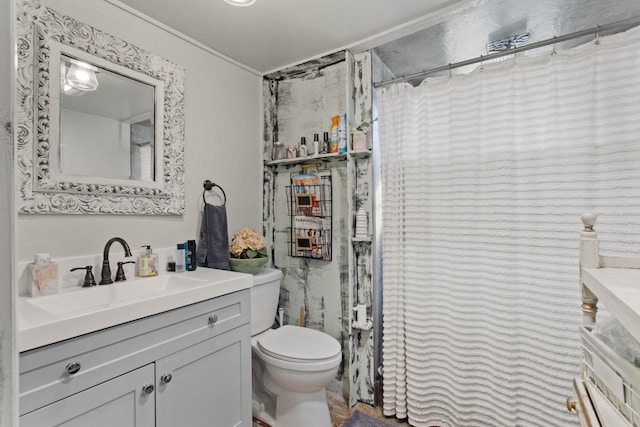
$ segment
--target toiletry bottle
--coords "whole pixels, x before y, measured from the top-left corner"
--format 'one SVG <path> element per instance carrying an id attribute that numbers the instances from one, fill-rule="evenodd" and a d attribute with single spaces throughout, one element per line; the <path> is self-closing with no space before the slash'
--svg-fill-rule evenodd
<path id="1" fill-rule="evenodd" d="M 185 250 L 184 243 L 178 243 L 176 252 L 175 271 L 179 273 L 184 272 L 185 272 L 186 269 L 185 264 Z"/>
<path id="2" fill-rule="evenodd" d="M 307 157 L 308 153 L 306 143 L 306 139 L 305 137 L 301 137 L 301 139 L 299 149 L 299 157 Z"/>
<path id="3" fill-rule="evenodd" d="M 197 266 L 197 259 L 196 240 L 188 240 L 186 243 L 186 271 L 192 271 L 196 270 Z"/>
<path id="4" fill-rule="evenodd" d="M 317 156 L 318 155 L 320 154 L 320 149 L 319 134 L 317 133 L 315 133 L 313 138 L 313 154 Z"/>
<path id="5" fill-rule="evenodd" d="M 167 258 L 167 265 L 166 270 L 170 272 L 175 272 L 176 270 L 176 264 L 171 255 L 170 254 Z"/>
<path id="6" fill-rule="evenodd" d="M 140 277 L 146 277 L 158 275 L 159 271 L 159 264 L 158 255 L 153 253 L 150 245 L 144 245 L 141 247 L 145 248 L 145 253 L 140 255 L 137 260 L 136 267 L 137 275 Z"/>
<path id="7" fill-rule="evenodd" d="M 340 115 L 337 115 L 332 117 L 330 140 L 330 152 L 333 153 L 337 153 L 338 151 L 338 128 Z"/>
<path id="8" fill-rule="evenodd" d="M 323 154 L 329 153 L 330 149 L 329 134 L 329 132 L 324 132 L 323 135 L 323 139 L 321 153 L 325 153 Z"/>
<path id="9" fill-rule="evenodd" d="M 347 141 L 346 118 L 346 114 L 339 115 L 338 136 L 338 152 L 343 153 L 347 152 Z"/>

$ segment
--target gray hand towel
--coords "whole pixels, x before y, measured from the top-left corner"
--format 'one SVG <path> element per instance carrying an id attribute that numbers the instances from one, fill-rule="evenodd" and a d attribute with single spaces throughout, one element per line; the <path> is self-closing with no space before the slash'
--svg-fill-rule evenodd
<path id="1" fill-rule="evenodd" d="M 225 206 L 217 206 L 205 203 L 204 206 L 198 253 L 198 262 L 200 266 L 225 270 L 229 270 L 229 243 L 227 225 L 227 218 Z"/>

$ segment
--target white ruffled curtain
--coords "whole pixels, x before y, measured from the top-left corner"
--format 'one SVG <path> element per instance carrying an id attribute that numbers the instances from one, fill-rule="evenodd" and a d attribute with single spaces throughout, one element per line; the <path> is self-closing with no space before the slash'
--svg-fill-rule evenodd
<path id="1" fill-rule="evenodd" d="M 596 227 L 604 241 L 601 247 L 613 254 L 638 254 L 640 247 L 640 32 L 635 29 L 553 55 L 512 58 L 476 69 L 472 74 L 429 79 L 417 88 L 402 84 L 378 92 L 382 184 L 383 322 L 383 413 L 409 419 L 411 425 L 453 427 L 563 426 L 577 425 L 577 415 L 568 413 L 563 404 L 572 391 L 571 380 L 578 375 L 580 358 L 578 326 L 581 319 L 578 274 L 578 244 L 581 212 L 592 211 L 601 214 Z"/>

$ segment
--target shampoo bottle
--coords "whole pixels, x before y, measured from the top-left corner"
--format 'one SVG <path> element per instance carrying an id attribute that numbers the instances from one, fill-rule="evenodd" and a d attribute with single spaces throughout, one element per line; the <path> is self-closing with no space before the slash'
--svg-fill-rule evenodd
<path id="1" fill-rule="evenodd" d="M 145 277 L 154 276 L 158 275 L 159 271 L 159 264 L 158 255 L 153 253 L 150 245 L 144 245 L 141 247 L 145 248 L 145 253 L 139 256 L 136 265 L 136 269 L 138 277 Z"/>

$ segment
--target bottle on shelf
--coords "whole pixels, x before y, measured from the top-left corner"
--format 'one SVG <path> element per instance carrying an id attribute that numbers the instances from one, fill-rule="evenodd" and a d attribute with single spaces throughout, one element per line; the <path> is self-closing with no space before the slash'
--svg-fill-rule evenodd
<path id="1" fill-rule="evenodd" d="M 328 154 L 330 150 L 329 133 L 330 132 L 324 132 L 323 135 L 323 139 L 321 153 L 326 154 L 327 152 Z"/>
<path id="2" fill-rule="evenodd" d="M 343 153 L 347 152 L 347 145 L 346 122 L 346 114 L 339 115 L 338 134 L 338 152 Z"/>
<path id="3" fill-rule="evenodd" d="M 333 153 L 337 153 L 338 151 L 338 130 L 340 115 L 336 115 L 332 117 L 330 144 L 330 152 Z"/>
<path id="4" fill-rule="evenodd" d="M 318 155 L 320 154 L 320 149 L 319 134 L 317 133 L 315 133 L 313 138 L 313 155 L 317 156 Z"/>
<path id="5" fill-rule="evenodd" d="M 276 141 L 273 145 L 273 151 L 272 160 L 280 160 L 284 158 L 285 158 L 285 148 L 283 143 Z"/>
<path id="6" fill-rule="evenodd" d="M 301 138 L 299 149 L 299 157 L 307 157 L 308 153 L 306 143 L 306 139 L 303 135 Z"/>

